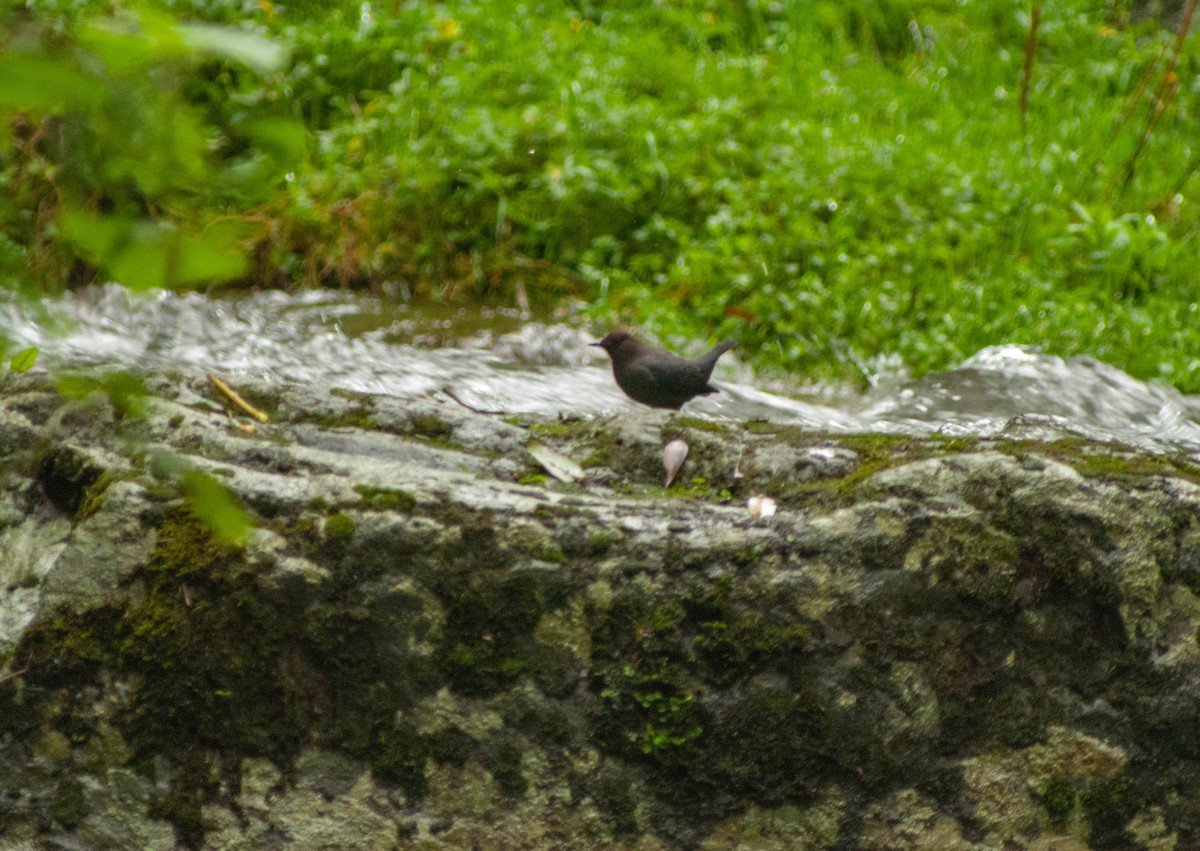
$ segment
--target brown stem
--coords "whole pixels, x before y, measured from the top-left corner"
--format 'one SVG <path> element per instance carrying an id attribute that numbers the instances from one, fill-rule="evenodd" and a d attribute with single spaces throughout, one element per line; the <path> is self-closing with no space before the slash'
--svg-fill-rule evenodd
<path id="1" fill-rule="evenodd" d="M 1125 127 L 1139 103 L 1162 58 L 1166 46 L 1160 45 L 1159 50 L 1152 62 L 1147 66 L 1134 90 L 1129 96 L 1124 110 L 1119 120 L 1111 129 L 1093 164 L 1093 169 L 1097 168 L 1123 128 Z"/>
<path id="2" fill-rule="evenodd" d="M 1148 145 L 1154 131 L 1179 90 L 1179 80 L 1175 70 L 1195 12 L 1198 0 L 1190 0 L 1181 17 L 1172 51 L 1169 57 L 1153 96 L 1153 108 L 1134 150 L 1126 160 L 1122 167 L 1121 191 L 1123 192 L 1131 183 L 1135 173 L 1136 163 Z"/>
<path id="3" fill-rule="evenodd" d="M 1028 107 L 1028 100 L 1032 77 L 1037 40 L 1037 32 L 1040 24 L 1041 14 L 1041 4 L 1034 4 L 1031 9 L 1030 23 L 1024 50 L 1024 62 L 1022 74 L 1019 107 L 1021 126 L 1022 132 L 1025 132 Z"/>
<path id="4" fill-rule="evenodd" d="M 3 676 L 0 676 L 0 685 L 6 682 L 20 677 L 27 673 L 29 669 L 28 666 L 19 670 L 11 672 Z"/>
<path id="5" fill-rule="evenodd" d="M 493 415 L 503 415 L 507 412 L 500 410 L 495 410 L 481 409 L 473 406 L 463 400 L 447 387 L 443 387 L 440 391 L 452 400 L 464 408 L 478 414 Z"/>

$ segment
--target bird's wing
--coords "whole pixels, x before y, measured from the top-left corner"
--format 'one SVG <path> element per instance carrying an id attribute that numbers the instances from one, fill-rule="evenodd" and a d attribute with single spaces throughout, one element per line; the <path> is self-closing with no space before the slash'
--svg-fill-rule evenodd
<path id="1" fill-rule="evenodd" d="M 674 386 L 690 384 L 696 371 L 692 365 L 686 360 L 671 356 L 664 357 L 648 358 L 638 364 L 638 369 L 645 374 L 647 379 L 659 386 Z"/>
<path id="2" fill-rule="evenodd" d="M 667 372 L 650 360 L 643 360 L 625 365 L 621 376 L 622 382 L 630 386 L 649 389 L 659 386 L 666 378 Z"/>

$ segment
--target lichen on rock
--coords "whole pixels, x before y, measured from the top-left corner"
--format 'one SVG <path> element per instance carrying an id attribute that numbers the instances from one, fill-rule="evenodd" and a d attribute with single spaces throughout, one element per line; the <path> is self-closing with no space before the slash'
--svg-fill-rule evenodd
<path id="1" fill-rule="evenodd" d="M 188 378 L 152 401 L 137 423 L 61 398 L 44 375 L 0 376 L 0 520 L 0 764 L 0 844 L 62 847 L 560 849 L 1195 847 L 1200 844 L 1200 596 L 1200 470 L 1185 459 L 1160 459 L 1082 441 L 1037 442 L 817 434 L 769 424 L 712 424 L 680 417 L 558 423 L 507 422 L 454 407 L 245 381 L 243 389 L 273 414 L 250 435 L 198 402 L 208 387 Z M 153 460 L 166 454 L 225 483 L 258 527 L 240 544 L 221 540 Z M 530 474 L 526 433 L 583 465 L 585 479 L 567 484 Z M 686 482 L 662 489 L 660 446 L 677 437 L 690 443 Z M 748 516 L 745 498 L 766 492 L 780 505 L 770 520 Z"/>

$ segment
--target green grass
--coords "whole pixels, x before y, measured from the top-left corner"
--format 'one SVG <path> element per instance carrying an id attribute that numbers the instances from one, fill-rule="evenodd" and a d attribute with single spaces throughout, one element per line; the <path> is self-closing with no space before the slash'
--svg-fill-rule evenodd
<path id="1" fill-rule="evenodd" d="M 1175 35 L 1152 24 L 1130 25 L 1123 2 L 1055 0 L 1043 4 L 1025 130 L 1018 109 L 1029 11 L 1004 0 L 910 3 L 887 0 L 837 2 L 490 2 L 250 5 L 221 0 L 176 4 L 178 14 L 244 25 L 294 44 L 288 69 L 263 78 L 209 61 L 193 66 L 182 94 L 220 139 L 237 139 L 238 123 L 263 112 L 297 119 L 310 134 L 308 161 L 266 201 L 239 214 L 257 227 L 251 282 L 372 287 L 404 297 L 511 302 L 520 288 L 537 304 L 582 296 L 600 325 L 629 322 L 659 337 L 737 337 L 744 357 L 818 377 L 862 378 L 882 356 L 897 355 L 916 373 L 947 366 L 991 343 L 1037 343 L 1057 354 L 1092 354 L 1134 374 L 1200 392 L 1197 301 L 1196 116 L 1200 101 L 1194 36 L 1174 69 L 1181 83 L 1126 182 L 1124 167 L 1151 115 L 1152 99 Z M 2 218 L 9 243 L 32 243 L 15 212 Z M 31 165 L 7 154 L 1 179 L 29 178 Z M 34 269 L 63 269 L 64 265 L 27 259 Z M 85 181 L 66 193 L 87 198 Z"/>

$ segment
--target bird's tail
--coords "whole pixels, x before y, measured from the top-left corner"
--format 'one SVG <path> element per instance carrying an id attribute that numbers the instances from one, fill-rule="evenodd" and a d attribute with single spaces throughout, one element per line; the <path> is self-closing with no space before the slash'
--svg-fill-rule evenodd
<path id="1" fill-rule="evenodd" d="M 715 364 L 719 357 L 727 351 L 735 347 L 736 343 L 730 339 L 719 343 L 710 350 L 702 359 L 707 365 Z"/>

